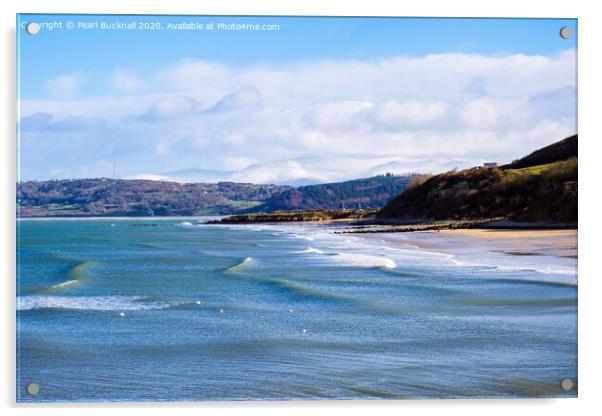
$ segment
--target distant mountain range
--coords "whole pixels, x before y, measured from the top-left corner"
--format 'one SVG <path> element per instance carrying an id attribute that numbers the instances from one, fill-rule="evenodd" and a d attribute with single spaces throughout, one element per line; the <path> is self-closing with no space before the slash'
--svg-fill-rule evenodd
<path id="1" fill-rule="evenodd" d="M 382 220 L 415 221 L 453 219 L 475 219 L 500 218 L 528 222 L 557 222 L 571 224 L 577 224 L 578 176 L 578 164 L 577 160 L 578 136 L 574 135 L 551 145 L 547 146 L 509 164 L 491 168 L 479 167 L 418 178 L 402 193 L 382 209 L 377 216 Z"/>
<path id="2" fill-rule="evenodd" d="M 417 172 L 440 172 L 455 168 L 461 168 L 473 165 L 474 161 L 458 159 L 448 159 L 444 161 L 426 158 L 403 159 L 395 158 L 369 158 L 365 159 L 355 158 L 303 157 L 294 159 L 288 159 L 254 163 L 242 169 L 234 170 L 198 169 L 195 168 L 134 175 L 124 179 L 156 180 L 183 183 L 209 183 L 228 182 L 300 186 L 347 181 L 356 178 L 367 178 L 385 174 L 402 175 Z"/>
<path id="3" fill-rule="evenodd" d="M 221 215 L 299 210 L 381 209 L 376 219 L 399 222 L 450 219 L 479 219 L 502 218 L 519 221 L 577 223 L 577 135 L 536 151 L 507 165 L 491 167 L 475 167 L 459 171 L 455 169 L 433 176 L 408 173 L 411 161 L 390 160 L 375 164 L 373 160 L 344 161 L 324 158 L 304 158 L 255 164 L 239 171 L 189 169 L 166 172 L 155 176 L 154 180 L 132 179 L 82 179 L 21 182 L 17 184 L 17 214 L 22 217 L 80 216 Z M 343 181 L 327 181 L 341 174 L 348 163 L 348 171 L 357 171 L 370 177 Z M 458 165 L 456 159 L 437 166 Z M 204 183 L 187 183 L 203 177 Z M 223 176 L 236 181 L 220 181 Z M 405 172 L 401 176 L 390 172 Z"/>

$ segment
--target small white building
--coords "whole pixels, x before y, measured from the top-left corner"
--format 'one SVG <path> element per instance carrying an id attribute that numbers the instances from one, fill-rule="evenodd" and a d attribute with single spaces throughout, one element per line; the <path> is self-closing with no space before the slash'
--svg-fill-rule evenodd
<path id="1" fill-rule="evenodd" d="M 498 162 L 485 162 L 483 165 L 484 168 L 492 168 L 500 166 Z"/>

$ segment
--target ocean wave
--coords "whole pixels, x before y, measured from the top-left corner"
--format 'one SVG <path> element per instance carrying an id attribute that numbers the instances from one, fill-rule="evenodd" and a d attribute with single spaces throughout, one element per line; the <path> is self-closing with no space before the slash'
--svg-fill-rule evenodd
<path id="1" fill-rule="evenodd" d="M 86 272 L 94 263 L 95 262 L 89 260 L 85 260 L 80 262 L 72 268 L 69 272 L 69 274 L 72 278 L 72 280 L 82 280 L 86 278 Z"/>
<path id="2" fill-rule="evenodd" d="M 324 254 L 324 251 L 316 248 L 311 247 L 307 247 L 306 249 L 298 251 L 295 253 L 302 254 L 306 254 L 310 253 L 315 254 Z"/>
<path id="3" fill-rule="evenodd" d="M 314 238 L 306 235 L 296 234 L 290 234 L 290 237 L 295 239 L 299 239 L 307 241 L 314 241 Z"/>
<path id="4" fill-rule="evenodd" d="M 60 283 L 52 286 L 51 288 L 54 289 L 58 289 L 73 285 L 79 283 L 79 280 L 75 279 L 73 280 L 71 280 Z"/>
<path id="5" fill-rule="evenodd" d="M 386 257 L 353 253 L 337 253 L 333 255 L 332 254 L 331 259 L 339 262 L 344 263 L 350 266 L 358 267 L 373 268 L 380 267 L 387 268 L 391 269 L 396 267 L 396 264 L 393 260 Z"/>
<path id="6" fill-rule="evenodd" d="M 175 305 L 169 302 L 153 300 L 140 296 L 57 296 L 35 295 L 17 297 L 17 310 L 61 309 L 103 311 L 124 311 L 147 310 L 164 309 Z"/>
<path id="7" fill-rule="evenodd" d="M 569 270 L 561 268 L 555 268 L 548 266 L 529 266 L 525 267 L 513 266 L 498 265 L 494 266 L 494 270 L 505 271 L 534 272 L 544 274 L 549 274 L 569 276 L 577 276 L 577 270 Z"/>
<path id="8" fill-rule="evenodd" d="M 53 285 L 46 289 L 41 291 L 41 293 L 54 292 L 80 283 L 87 279 L 87 271 L 95 262 L 88 260 L 80 261 L 68 271 L 69 280 Z"/>
<path id="9" fill-rule="evenodd" d="M 185 222 L 178 223 L 177 226 L 183 227 L 187 228 L 194 227 L 194 226 L 195 225 L 188 221 L 183 221 Z"/>
<path id="10" fill-rule="evenodd" d="M 253 263 L 255 258 L 247 256 L 249 257 L 246 257 L 240 262 L 232 266 L 227 268 L 226 271 L 230 271 L 231 272 L 240 270 Z"/>
<path id="11" fill-rule="evenodd" d="M 296 297 L 309 299 L 310 300 L 317 300 L 336 301 L 355 302 L 355 299 L 338 293 L 334 293 L 294 282 L 290 280 L 282 279 L 262 279 L 261 282 L 278 288 L 283 291 L 287 292 Z"/>

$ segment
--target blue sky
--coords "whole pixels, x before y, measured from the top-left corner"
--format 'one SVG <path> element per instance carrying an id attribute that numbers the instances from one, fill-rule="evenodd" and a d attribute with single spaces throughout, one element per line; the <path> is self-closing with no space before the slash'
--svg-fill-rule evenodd
<path id="1" fill-rule="evenodd" d="M 18 29 L 21 174 L 23 180 L 89 176 L 112 176 L 112 166 L 117 164 L 120 177 L 167 177 L 164 173 L 182 169 L 253 170 L 231 178 L 243 180 L 276 181 L 304 175 L 319 180 L 335 180 L 361 174 L 375 166 L 388 164 L 402 170 L 442 170 L 450 164 L 469 165 L 484 159 L 513 158 L 575 131 L 575 64 L 576 36 L 566 41 L 557 34 L 562 25 L 577 32 L 575 19 L 465 19 L 240 17 L 20 15 L 17 26 L 25 22 L 141 22 L 166 24 L 183 22 L 279 24 L 278 31 L 104 30 L 44 30 L 33 37 Z"/>

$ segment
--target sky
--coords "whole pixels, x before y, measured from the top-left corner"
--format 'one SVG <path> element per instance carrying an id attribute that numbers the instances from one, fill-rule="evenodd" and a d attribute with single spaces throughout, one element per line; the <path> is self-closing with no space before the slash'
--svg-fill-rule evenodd
<path id="1" fill-rule="evenodd" d="M 92 177 L 144 178 L 189 181 L 229 180 L 266 183 L 310 183 L 350 179 L 385 172 L 436 172 L 493 161 L 507 162 L 577 132 L 576 89 L 577 20 L 571 19 L 479 19 L 163 16 L 21 15 L 17 16 L 19 181 Z M 41 24 L 40 33 L 30 36 L 23 28 L 28 21 Z M 231 29 L 229 24 L 252 24 L 265 30 Z M 559 37 L 560 27 L 570 27 L 574 33 L 570 40 Z"/>

